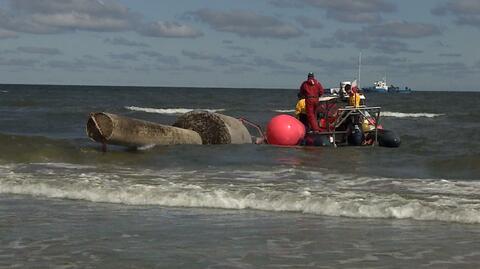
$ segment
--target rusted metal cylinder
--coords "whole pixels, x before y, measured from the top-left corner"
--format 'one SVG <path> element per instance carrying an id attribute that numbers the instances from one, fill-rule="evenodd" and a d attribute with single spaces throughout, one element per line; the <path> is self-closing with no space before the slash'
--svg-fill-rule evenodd
<path id="1" fill-rule="evenodd" d="M 137 119 L 130 118 L 109 113 L 101 112 L 91 113 L 87 122 L 86 131 L 88 136 L 95 141 L 99 143 L 125 146 L 130 147 L 137 147 L 153 145 L 195 144 L 202 144 L 202 140 L 200 136 L 197 132 L 191 130 L 174 127 Z"/>
<path id="2" fill-rule="evenodd" d="M 180 128 L 192 130 L 200 134 L 203 144 L 247 144 L 252 143 L 252 137 L 247 129 L 240 120 L 225 115 L 204 111 L 193 111 L 181 115 L 173 125 Z"/>

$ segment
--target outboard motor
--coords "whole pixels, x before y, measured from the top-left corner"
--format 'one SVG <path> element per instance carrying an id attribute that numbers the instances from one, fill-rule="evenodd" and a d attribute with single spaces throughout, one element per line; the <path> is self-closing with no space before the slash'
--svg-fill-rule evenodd
<path id="1" fill-rule="evenodd" d="M 359 125 L 355 125 L 354 129 L 350 135 L 348 135 L 347 140 L 349 145 L 356 146 L 361 146 L 364 140 L 364 135 L 363 133 L 358 126 Z"/>
<path id="2" fill-rule="evenodd" d="M 401 143 L 400 137 L 395 133 L 393 131 L 380 129 L 378 131 L 378 142 L 380 146 L 389 147 L 399 147 Z"/>
<path id="3" fill-rule="evenodd" d="M 322 134 L 308 133 L 304 136 L 306 137 L 301 141 L 300 145 L 305 146 L 329 146 L 333 145 L 333 136 Z"/>

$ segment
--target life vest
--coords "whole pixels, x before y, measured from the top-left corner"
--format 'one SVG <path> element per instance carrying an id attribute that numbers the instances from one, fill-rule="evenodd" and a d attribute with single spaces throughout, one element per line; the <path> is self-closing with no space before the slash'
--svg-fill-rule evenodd
<path id="1" fill-rule="evenodd" d="M 354 107 L 358 107 L 360 106 L 360 102 L 361 98 L 359 93 L 355 92 L 352 92 L 349 96 L 349 105 Z"/>
<path id="2" fill-rule="evenodd" d="M 301 99 L 297 102 L 295 110 L 295 115 L 297 119 L 299 118 L 300 114 L 306 114 L 306 106 L 305 99 Z"/>

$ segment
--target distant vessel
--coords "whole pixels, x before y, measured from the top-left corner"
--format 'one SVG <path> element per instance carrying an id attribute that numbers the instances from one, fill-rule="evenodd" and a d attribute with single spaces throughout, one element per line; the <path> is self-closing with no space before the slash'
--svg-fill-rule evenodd
<path id="1" fill-rule="evenodd" d="M 374 92 L 385 93 L 389 92 L 389 88 L 386 82 L 386 79 L 382 79 L 384 80 L 379 80 L 374 82 L 374 85 L 370 87 L 363 88 L 361 89 L 365 92 Z"/>
<path id="2" fill-rule="evenodd" d="M 373 86 L 364 88 L 361 89 L 365 92 L 388 93 L 411 93 L 412 89 L 408 87 L 401 88 L 397 86 L 392 85 L 388 86 L 385 78 L 384 80 L 375 81 Z"/>

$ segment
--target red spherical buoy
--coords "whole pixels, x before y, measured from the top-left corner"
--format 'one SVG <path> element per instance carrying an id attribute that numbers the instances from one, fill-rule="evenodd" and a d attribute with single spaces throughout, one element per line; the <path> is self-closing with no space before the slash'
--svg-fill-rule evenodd
<path id="1" fill-rule="evenodd" d="M 297 145 L 300 140 L 304 138 L 306 130 L 304 125 L 298 120 L 296 118 L 289 115 L 278 115 L 271 119 L 267 126 L 267 140 L 269 144 L 278 145 L 290 146 Z"/>

